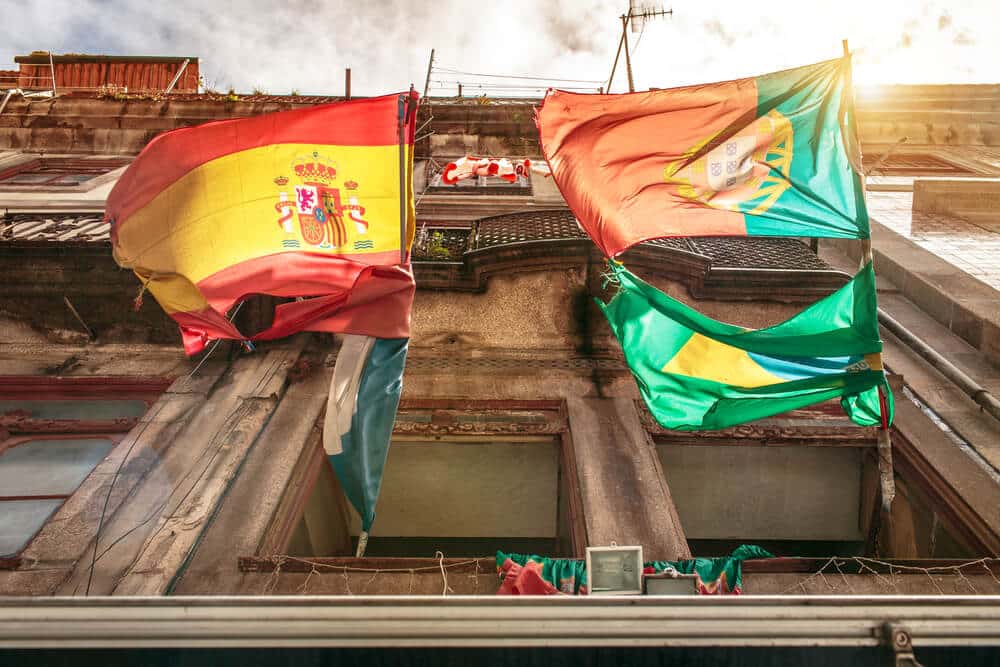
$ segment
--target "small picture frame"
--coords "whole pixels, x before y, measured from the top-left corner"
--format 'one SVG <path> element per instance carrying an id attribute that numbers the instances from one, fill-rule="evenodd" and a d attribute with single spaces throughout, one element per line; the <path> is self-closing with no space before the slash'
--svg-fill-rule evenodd
<path id="1" fill-rule="evenodd" d="M 681 574 L 671 568 L 661 573 L 643 575 L 643 595 L 660 596 L 677 596 L 698 595 L 698 576 L 694 574 Z"/>
<path id="2" fill-rule="evenodd" d="M 589 595 L 642 595 L 642 583 L 643 559 L 642 546 L 609 546 L 607 547 L 587 547 L 586 552 L 586 565 Z"/>

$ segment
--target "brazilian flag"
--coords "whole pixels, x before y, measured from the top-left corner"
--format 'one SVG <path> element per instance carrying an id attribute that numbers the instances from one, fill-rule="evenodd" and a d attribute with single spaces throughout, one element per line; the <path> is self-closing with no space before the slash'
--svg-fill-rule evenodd
<path id="1" fill-rule="evenodd" d="M 662 427 L 679 430 L 716 430 L 839 397 L 850 419 L 861 426 L 881 423 L 877 387 L 885 386 L 890 422 L 892 404 L 881 363 L 882 344 L 878 335 L 874 272 L 870 262 L 841 289 L 815 303 L 788 320 L 768 328 L 753 330 L 719 322 L 703 315 L 645 283 L 616 262 L 610 262 L 611 270 L 621 289 L 607 304 L 597 301 L 619 341 L 648 408 Z"/>

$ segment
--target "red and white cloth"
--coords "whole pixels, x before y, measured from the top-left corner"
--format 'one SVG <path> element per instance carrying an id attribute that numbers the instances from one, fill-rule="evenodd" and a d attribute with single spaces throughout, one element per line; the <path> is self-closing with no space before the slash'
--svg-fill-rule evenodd
<path id="1" fill-rule="evenodd" d="M 506 158 L 498 158 L 466 156 L 446 165 L 441 175 L 442 184 L 451 185 L 457 184 L 459 181 L 478 176 L 494 176 L 512 183 L 517 181 L 518 177 L 526 177 L 532 172 L 547 177 L 551 175 L 551 171 L 546 163 L 534 163 L 529 159 L 512 161 Z"/>

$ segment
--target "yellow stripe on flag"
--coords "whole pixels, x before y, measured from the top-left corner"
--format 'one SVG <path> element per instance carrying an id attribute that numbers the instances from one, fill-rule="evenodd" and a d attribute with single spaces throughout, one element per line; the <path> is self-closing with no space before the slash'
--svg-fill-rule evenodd
<path id="1" fill-rule="evenodd" d="M 399 146 L 345 146 L 286 144 L 273 144 L 224 156 L 203 164 L 176 181 L 120 224 L 116 257 L 121 264 L 154 274 L 181 274 L 195 284 L 221 270 L 247 260 L 276 253 L 301 251 L 331 254 L 371 254 L 400 250 L 399 197 Z M 308 239 L 300 225 L 296 186 L 308 188 L 308 182 L 318 182 L 330 192 L 337 190 L 342 205 L 349 207 L 368 225 L 366 229 L 345 213 L 339 247 L 321 247 Z M 295 170 L 296 165 L 320 164 L 334 168 L 335 176 L 328 170 L 306 169 L 307 179 Z M 281 222 L 291 212 L 291 221 Z M 312 225 L 313 232 L 324 225 Z"/>
<path id="2" fill-rule="evenodd" d="M 663 372 L 687 376 L 739 387 L 751 388 L 786 382 L 787 380 L 769 373 L 752 359 L 744 350 L 724 344 L 695 332 L 690 338 L 662 369 Z"/>
<path id="3" fill-rule="evenodd" d="M 174 275 L 148 277 L 136 272 L 137 276 L 143 281 L 147 288 L 167 314 L 178 312 L 196 312 L 205 309 L 208 305 L 200 290 L 182 276 Z"/>

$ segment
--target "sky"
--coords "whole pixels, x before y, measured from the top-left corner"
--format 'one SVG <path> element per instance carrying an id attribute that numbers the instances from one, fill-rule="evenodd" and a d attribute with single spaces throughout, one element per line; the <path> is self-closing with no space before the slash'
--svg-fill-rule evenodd
<path id="1" fill-rule="evenodd" d="M 405 89 L 412 83 L 422 90 L 432 47 L 436 52 L 430 95 L 453 95 L 460 80 L 465 94 L 537 96 L 548 86 L 591 88 L 606 84 L 621 34 L 620 15 L 628 8 L 628 0 L 443 0 L 408 2 L 401 0 L 288 0 L 278 3 L 265 0 L 172 0 L 168 2 L 129 2 L 122 0 L 0 0 L 0 16 L 18 17 L 17 28 L 0 38 L 0 69 L 14 69 L 13 56 L 39 50 L 66 53 L 197 56 L 206 86 L 221 91 L 318 94 L 343 94 L 345 66 L 352 68 L 352 93 L 368 96 Z M 860 85 L 890 83 L 1000 83 L 1000 0 L 958 0 L 935 2 L 893 0 L 785 1 L 679 0 L 658 5 L 674 12 L 628 32 L 637 89 L 709 82 L 759 74 L 840 56 L 844 37 L 854 52 L 855 81 Z M 624 91 L 626 83 L 623 58 L 611 90 Z M 469 73 L 530 76 L 541 80 L 481 77 Z M 533 90 L 496 87 L 511 84 L 539 87 Z"/>

